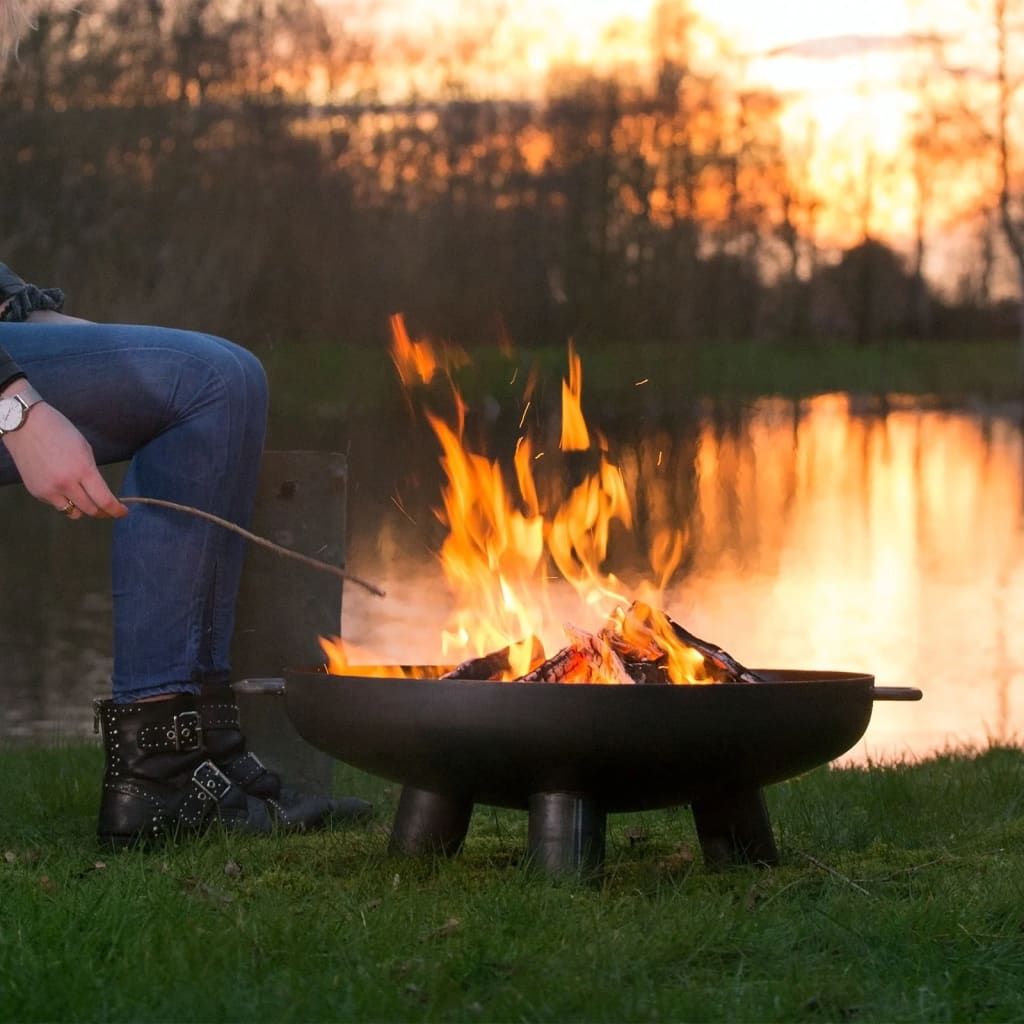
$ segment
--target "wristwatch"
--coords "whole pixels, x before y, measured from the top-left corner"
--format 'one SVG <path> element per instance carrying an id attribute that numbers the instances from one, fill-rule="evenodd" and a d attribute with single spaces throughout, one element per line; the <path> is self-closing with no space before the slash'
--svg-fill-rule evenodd
<path id="1" fill-rule="evenodd" d="M 30 408 L 35 404 L 43 400 L 41 395 L 30 385 L 26 385 L 19 393 L 0 400 L 0 437 L 17 430 L 23 426 Z"/>

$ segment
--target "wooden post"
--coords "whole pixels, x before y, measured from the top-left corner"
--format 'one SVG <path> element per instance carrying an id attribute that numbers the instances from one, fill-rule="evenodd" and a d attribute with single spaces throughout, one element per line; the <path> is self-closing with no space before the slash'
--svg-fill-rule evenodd
<path id="1" fill-rule="evenodd" d="M 318 637 L 341 635 L 342 581 L 250 543 L 240 588 L 232 650 L 233 678 L 281 677 L 286 667 L 312 667 L 326 661 Z M 347 463 L 345 455 L 334 451 L 265 451 L 260 483 L 251 531 L 281 545 L 329 563 L 344 567 L 346 515 Z"/>

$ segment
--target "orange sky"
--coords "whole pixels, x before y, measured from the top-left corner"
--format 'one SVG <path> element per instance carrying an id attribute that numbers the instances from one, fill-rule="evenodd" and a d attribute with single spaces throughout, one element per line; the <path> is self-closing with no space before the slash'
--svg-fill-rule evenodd
<path id="1" fill-rule="evenodd" d="M 906 141 L 917 104 L 916 84 L 932 56 L 913 40 L 929 32 L 957 42 L 956 60 L 975 65 L 979 52 L 991 55 L 991 42 L 984 51 L 977 46 L 978 15 L 962 0 L 857 0 L 851 3 L 797 0 L 691 0 L 685 6 L 699 17 L 698 52 L 731 82 L 768 87 L 785 100 L 781 126 L 798 179 L 809 183 L 821 201 L 816 231 L 820 243 L 841 246 L 856 244 L 863 236 L 862 211 L 869 209 L 867 231 L 902 247 L 912 244 L 916 193 Z M 344 19 L 377 27 L 377 61 L 388 52 L 388 35 L 420 41 L 418 59 L 406 60 L 400 47 L 391 74 L 396 99 L 410 94 L 430 95 L 444 82 L 445 64 L 434 55 L 444 52 L 457 77 L 476 95 L 544 95 L 550 69 L 569 63 L 607 69 L 630 64 L 641 69 L 649 65 L 652 37 L 649 16 L 657 0 L 519 0 L 512 6 L 505 0 L 333 0 Z M 946 263 L 964 242 L 954 232 L 964 230 L 962 215 L 990 197 L 993 182 L 972 169 L 940 181 L 927 220 L 935 236 L 929 250 L 935 278 L 947 278 Z M 463 55 L 471 54 L 474 71 L 465 73 Z"/>
<path id="2" fill-rule="evenodd" d="M 904 85 L 910 79 L 913 53 L 907 36 L 926 27 L 948 25 L 958 6 L 951 0 L 859 0 L 847 4 L 798 0 L 691 0 L 689 7 L 707 24 L 707 54 L 712 53 L 711 35 L 723 38 L 740 60 L 729 71 L 785 95 L 784 131 L 796 151 L 811 138 L 813 153 L 806 171 L 821 194 L 839 200 L 826 206 L 834 224 L 821 223 L 824 233 L 835 236 L 851 225 L 868 163 L 880 182 L 873 204 L 874 231 L 892 237 L 910 235 L 912 206 L 908 177 L 891 169 L 905 136 L 906 118 L 915 101 Z M 405 35 L 421 33 L 425 41 L 450 38 L 460 24 L 491 19 L 496 27 L 484 66 L 472 84 L 485 92 L 518 91 L 542 91 L 547 70 L 565 61 L 605 67 L 631 61 L 641 65 L 649 51 L 651 35 L 647 20 L 655 0 L 521 0 L 513 7 L 486 0 L 373 0 L 373 8 L 382 23 Z M 421 80 L 417 84 L 426 92 L 432 83 Z M 493 13 L 503 7 L 505 13 L 499 20 Z"/>

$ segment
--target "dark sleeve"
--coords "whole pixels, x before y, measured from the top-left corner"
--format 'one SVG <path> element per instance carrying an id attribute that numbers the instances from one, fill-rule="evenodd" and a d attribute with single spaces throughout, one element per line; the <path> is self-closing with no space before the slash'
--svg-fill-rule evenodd
<path id="1" fill-rule="evenodd" d="M 4 264 L 0 262 L 0 303 L 18 293 L 27 284 Z M 22 375 L 22 371 L 6 351 L 0 346 L 0 390 L 12 380 Z"/>
<path id="2" fill-rule="evenodd" d="M 0 390 L 13 380 L 24 374 L 14 361 L 4 349 L 0 346 Z"/>
<path id="3" fill-rule="evenodd" d="M 12 322 L 23 322 L 34 310 L 52 310 L 58 312 L 62 311 L 64 304 L 64 294 L 60 289 L 52 288 L 41 289 L 26 282 L 4 264 L 0 262 L 0 304 L 7 303 L 0 315 L 0 319 Z"/>
<path id="4" fill-rule="evenodd" d="M 27 286 L 27 282 L 22 279 L 4 263 L 0 262 L 0 301 L 11 298 Z"/>

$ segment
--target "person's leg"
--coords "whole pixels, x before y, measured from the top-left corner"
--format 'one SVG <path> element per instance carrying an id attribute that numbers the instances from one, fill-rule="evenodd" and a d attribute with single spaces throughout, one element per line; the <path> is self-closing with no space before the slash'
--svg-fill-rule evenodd
<path id="1" fill-rule="evenodd" d="M 225 357 L 236 364 L 234 371 L 241 385 L 240 394 L 245 397 L 246 408 L 238 410 L 240 423 L 233 460 L 234 482 L 222 517 L 242 527 L 249 527 L 254 505 L 262 457 L 267 413 L 267 386 L 263 368 L 251 353 L 223 339 L 213 338 L 225 351 Z M 213 582 L 208 594 L 198 668 L 200 681 L 203 686 L 227 683 L 230 679 L 230 654 L 238 592 L 246 547 L 245 539 L 232 531 L 220 530 L 220 548 L 214 565 Z"/>
<path id="2" fill-rule="evenodd" d="M 230 678 L 230 643 L 246 541 L 236 533 L 187 513 L 148 506 L 130 506 L 133 512 L 114 524 L 115 692 L 139 695 L 165 684 L 160 675 L 172 669 L 196 694 L 204 681 L 227 682 Z M 122 496 L 158 498 L 197 508 L 244 527 L 251 518 L 262 452 L 267 402 L 264 373 L 251 353 L 223 341 L 200 336 L 201 358 L 191 351 L 167 364 L 162 352 L 151 373 L 157 383 L 171 384 L 178 405 L 174 420 L 135 454 L 125 479 Z M 154 653 L 146 639 L 156 635 L 163 637 Z M 168 589 L 179 596 L 173 603 L 167 599 Z"/>
<path id="3" fill-rule="evenodd" d="M 112 698 L 97 707 L 108 755 L 100 817 L 100 837 L 120 845 L 156 831 L 200 826 L 215 804 L 224 822 L 251 831 L 266 831 L 272 822 L 289 827 L 313 827 L 325 817 L 326 803 L 287 807 L 251 799 L 207 761 L 195 696 L 205 681 L 224 682 L 229 676 L 228 651 L 245 541 L 233 533 L 189 513 L 146 505 L 130 505 L 130 513 L 113 525 L 114 666 Z M 4 325 L 0 340 L 40 393 L 81 429 L 101 464 L 130 460 L 122 496 L 145 496 L 194 507 L 244 525 L 251 513 L 262 450 L 267 400 L 263 369 L 250 353 L 219 338 L 159 327 L 84 324 Z M 0 483 L 18 479 L 6 451 L 0 451 Z"/>
<path id="4" fill-rule="evenodd" d="M 224 340 L 191 332 L 127 325 L 24 325 L 4 326 L 3 343 L 43 397 L 71 419 L 89 441 L 100 465 L 130 460 L 122 495 L 152 497 L 192 506 L 246 526 L 249 521 L 258 477 L 268 397 L 262 368 L 252 354 Z M 229 675 L 228 655 L 235 603 L 244 552 L 244 539 L 214 524 L 181 511 L 131 504 L 129 515 L 113 524 L 114 700 L 126 701 L 169 692 L 198 692 L 203 678 Z M 0 482 L 16 478 L 6 452 L 0 452 Z"/>

